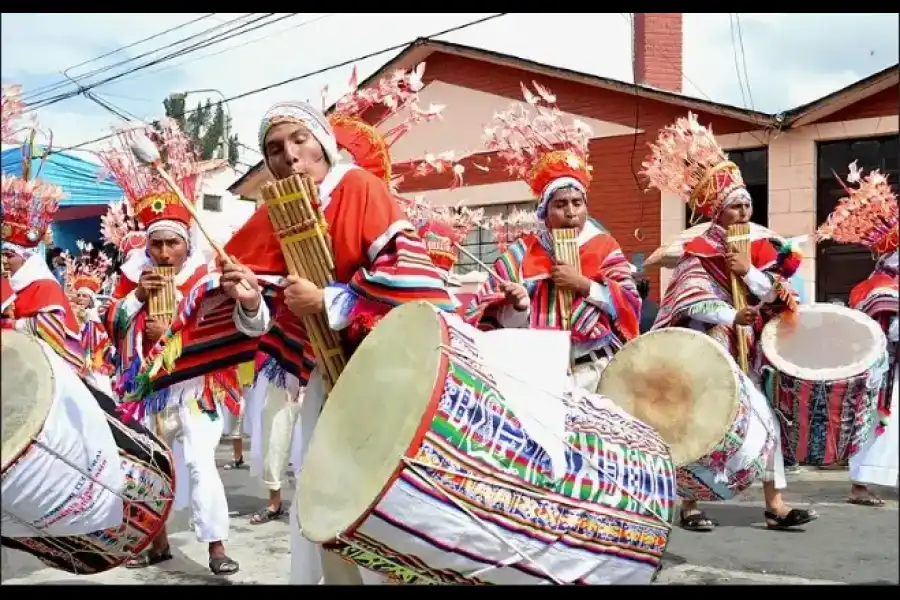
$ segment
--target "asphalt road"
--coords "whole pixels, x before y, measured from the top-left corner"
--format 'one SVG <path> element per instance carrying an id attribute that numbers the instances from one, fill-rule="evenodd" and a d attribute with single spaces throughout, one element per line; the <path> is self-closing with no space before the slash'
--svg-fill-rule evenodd
<path id="1" fill-rule="evenodd" d="M 772 532 L 764 529 L 761 488 L 754 487 L 737 500 L 703 506 L 720 525 L 713 533 L 694 533 L 675 528 L 657 585 L 824 584 L 898 584 L 898 497 L 896 488 L 876 490 L 888 504 L 880 509 L 852 506 L 844 503 L 849 489 L 846 471 L 805 470 L 789 474 L 788 501 L 796 506 L 814 506 L 822 517 L 799 532 Z M 38 560 L 21 553 L 2 549 L 2 584 L 201 584 L 218 585 L 287 583 L 289 567 L 288 522 L 278 521 L 256 526 L 249 523 L 249 515 L 260 507 L 267 495 L 245 470 L 222 471 L 233 516 L 227 552 L 241 563 L 241 572 L 229 578 L 213 576 L 208 570 L 205 545 L 198 543 L 188 527 L 188 513 L 176 514 L 169 526 L 175 559 L 161 566 L 142 570 L 117 569 L 96 576 L 76 577 L 44 567 Z M 219 451 L 220 465 L 230 458 L 230 447 L 222 445 Z"/>

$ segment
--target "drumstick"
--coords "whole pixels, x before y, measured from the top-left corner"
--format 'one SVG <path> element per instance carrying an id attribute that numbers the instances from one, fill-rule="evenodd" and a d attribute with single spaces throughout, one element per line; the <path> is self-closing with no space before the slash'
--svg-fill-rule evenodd
<path id="1" fill-rule="evenodd" d="M 159 175 L 176 195 L 181 203 L 196 223 L 201 232 L 219 257 L 223 264 L 233 264 L 232 259 L 226 254 L 224 250 L 205 229 L 193 205 L 187 200 L 179 187 L 162 165 L 161 156 L 157 147 L 149 138 L 140 131 L 132 132 L 132 139 L 131 150 L 138 161 L 154 168 Z M 242 279 L 239 285 L 248 291 L 253 290 L 246 280 Z"/>
<path id="2" fill-rule="evenodd" d="M 484 263 L 458 243 L 454 242 L 454 246 L 482 268 L 496 280 L 501 283 L 508 283 L 508 281 L 501 277 L 490 267 Z"/>

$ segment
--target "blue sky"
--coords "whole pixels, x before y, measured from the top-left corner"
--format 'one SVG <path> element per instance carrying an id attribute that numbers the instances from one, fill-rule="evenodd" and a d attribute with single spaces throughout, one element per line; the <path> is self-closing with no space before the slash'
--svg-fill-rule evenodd
<path id="1" fill-rule="evenodd" d="M 172 92 L 213 88 L 231 96 L 476 19 L 490 14 L 389 14 L 313 13 L 292 16 L 272 25 L 143 70 L 96 88 L 99 97 L 145 120 L 162 116 L 162 99 Z M 753 109 L 776 112 L 813 100 L 898 62 L 898 14 L 799 14 L 747 13 L 739 16 Z M 21 83 L 27 100 L 29 90 L 63 81 L 62 70 L 203 15 L 192 14 L 4 14 L 2 20 L 2 83 Z M 631 81 L 630 28 L 627 14 L 512 14 L 442 38 L 447 40 L 516 55 L 545 63 L 627 81 Z M 685 94 L 750 108 L 750 98 L 738 84 L 729 14 L 686 14 L 684 24 Z M 235 129 L 243 143 L 254 149 L 259 117 L 271 103 L 291 99 L 318 99 L 327 84 L 331 101 L 344 92 L 352 68 L 348 66 L 229 103 Z M 40 123 L 54 132 L 54 146 L 68 146 L 104 135 L 122 121 L 84 97 L 74 97 L 38 111 Z M 215 13 L 212 17 L 69 72 L 75 76 L 119 62 L 246 14 Z M 357 63 L 361 79 L 389 59 L 391 53 Z M 243 149 L 241 162 L 256 163 L 260 155 Z M 214 96 L 203 93 L 190 95 L 189 104 Z M 84 82 L 118 73 L 123 65 Z"/>

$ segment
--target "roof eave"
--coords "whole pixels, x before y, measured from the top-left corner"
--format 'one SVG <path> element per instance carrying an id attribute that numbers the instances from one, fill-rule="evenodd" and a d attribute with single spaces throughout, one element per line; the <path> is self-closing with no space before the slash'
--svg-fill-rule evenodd
<path id="1" fill-rule="evenodd" d="M 900 63 L 884 70 L 806 105 L 797 108 L 788 112 L 783 127 L 788 128 L 802 127 L 816 122 L 864 99 L 900 83 Z"/>

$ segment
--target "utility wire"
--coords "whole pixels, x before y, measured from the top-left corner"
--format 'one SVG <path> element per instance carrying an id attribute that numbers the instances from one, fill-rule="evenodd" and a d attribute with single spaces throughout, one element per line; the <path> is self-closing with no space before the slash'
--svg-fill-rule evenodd
<path id="1" fill-rule="evenodd" d="M 449 34 L 505 16 L 510 13 L 495 13 L 493 15 L 475 20 L 400 44 L 389 47 L 309 72 L 279 82 L 255 89 L 225 99 L 221 102 L 227 103 L 311 77 L 390 52 L 405 48 L 415 43 L 420 39 L 429 39 Z M 118 133 L 113 133 L 56 150 L 52 150 L 47 154 L 54 154 L 77 149 L 115 137 Z M 185 116 L 197 111 L 197 108 L 185 111 Z"/>

